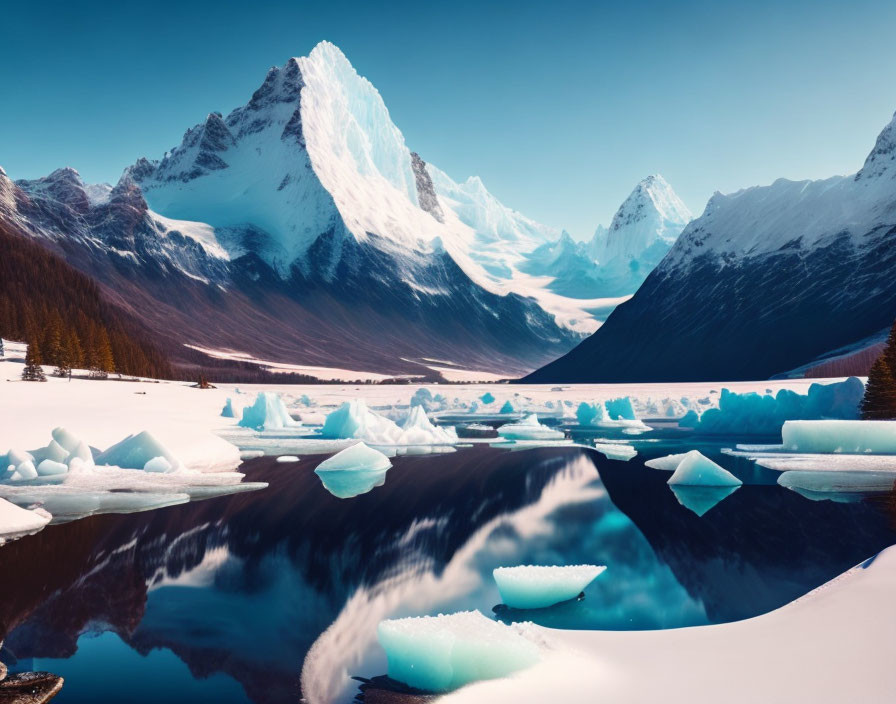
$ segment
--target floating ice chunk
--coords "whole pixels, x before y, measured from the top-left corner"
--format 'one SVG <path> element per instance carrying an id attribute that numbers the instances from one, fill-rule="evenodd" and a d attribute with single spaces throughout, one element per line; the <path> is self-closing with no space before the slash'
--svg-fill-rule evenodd
<path id="1" fill-rule="evenodd" d="M 345 439 L 358 439 L 373 444 L 391 445 L 399 443 L 402 431 L 395 422 L 370 410 L 363 399 L 356 399 L 344 403 L 336 410 L 327 415 L 321 433 L 324 438 Z"/>
<path id="2" fill-rule="evenodd" d="M 605 414 L 603 404 L 598 403 L 590 404 L 586 402 L 581 402 L 576 411 L 576 417 L 579 425 L 584 426 L 593 425 L 600 421 L 604 420 Z"/>
<path id="3" fill-rule="evenodd" d="M 503 425 L 496 430 L 501 437 L 512 440 L 561 440 L 565 438 L 564 432 L 540 424 L 536 414 L 530 414 L 519 421 L 515 423 L 510 423 Z"/>
<path id="4" fill-rule="evenodd" d="M 458 439 L 456 431 L 452 426 L 447 428 L 433 425 L 427 416 L 422 406 L 413 406 L 410 411 L 402 426 L 402 431 L 398 444 L 409 445 L 457 444 Z"/>
<path id="5" fill-rule="evenodd" d="M 66 464 L 49 459 L 44 459 L 37 465 L 37 472 L 39 476 L 50 476 L 66 474 L 69 468 Z"/>
<path id="6" fill-rule="evenodd" d="M 315 471 L 319 472 L 332 471 L 355 471 L 359 470 L 378 471 L 389 469 L 391 465 L 389 458 L 381 452 L 369 447 L 362 441 L 337 453 L 319 464 Z"/>
<path id="7" fill-rule="evenodd" d="M 277 457 L 276 462 L 281 463 L 291 463 L 300 462 L 300 457 L 293 455 L 283 455 Z"/>
<path id="8" fill-rule="evenodd" d="M 671 487 L 673 493 L 680 504 L 694 513 L 700 518 L 716 505 L 739 489 L 739 486 L 699 486 L 675 485 Z"/>
<path id="9" fill-rule="evenodd" d="M 863 493 L 890 492 L 896 490 L 896 472 L 868 471 L 785 471 L 778 478 L 778 485 L 802 492 L 823 493 Z"/>
<path id="10" fill-rule="evenodd" d="M 37 532 L 50 522 L 52 516 L 47 512 L 41 509 L 33 510 L 22 508 L 0 497 L 0 546 L 6 541 L 22 537 Z"/>
<path id="11" fill-rule="evenodd" d="M 630 445 L 622 443 L 611 443 L 595 442 L 593 446 L 598 451 L 605 455 L 610 460 L 629 461 L 637 455 L 637 450 Z"/>
<path id="12" fill-rule="evenodd" d="M 540 648 L 525 636 L 520 628 L 490 620 L 477 611 L 444 615 L 381 621 L 377 630 L 378 640 L 386 652 L 389 676 L 410 686 L 425 690 L 438 692 L 452 690 L 472 682 L 503 677 L 537 663 L 541 658 Z"/>
<path id="13" fill-rule="evenodd" d="M 233 407 L 231 398 L 227 398 L 223 407 L 220 416 L 227 418 L 235 418 L 236 416 Z"/>
<path id="14" fill-rule="evenodd" d="M 678 467 L 681 462 L 687 455 L 687 453 L 680 453 L 676 454 L 672 454 L 662 457 L 652 459 L 645 462 L 645 466 L 655 469 L 674 472 Z"/>
<path id="15" fill-rule="evenodd" d="M 45 460 L 49 460 L 60 463 L 64 463 L 70 452 L 53 439 L 46 447 L 31 451 L 35 462 L 40 463 Z"/>
<path id="16" fill-rule="evenodd" d="M 514 407 L 510 401 L 506 401 L 502 406 L 498 413 L 505 414 L 510 414 L 515 413 Z"/>
<path id="17" fill-rule="evenodd" d="M 777 471 L 869 471 L 896 472 L 896 455 L 850 454 L 803 454 L 776 452 L 751 452 L 732 451 L 728 453 L 737 456 L 745 456 L 754 461 L 761 467 Z"/>
<path id="18" fill-rule="evenodd" d="M 503 603 L 511 608 L 522 609 L 532 609 L 543 608 L 575 598 L 598 576 L 605 570 L 606 566 L 588 565 L 558 566 L 536 566 L 503 567 L 494 569 L 493 574 Z"/>
<path id="19" fill-rule="evenodd" d="M 483 404 L 488 405 L 495 401 L 495 397 L 489 392 L 487 392 L 481 396 L 480 395 L 480 400 Z"/>
<path id="20" fill-rule="evenodd" d="M 279 395 L 274 392 L 259 392 L 253 405 L 243 409 L 242 418 L 237 425 L 258 430 L 276 430 L 301 426 L 300 422 L 293 419 Z"/>
<path id="21" fill-rule="evenodd" d="M 7 454 L 2 464 L 5 466 L 11 465 L 17 467 L 23 463 L 28 462 L 34 462 L 35 458 L 31 453 L 26 452 L 14 449 L 10 449 Z"/>
<path id="22" fill-rule="evenodd" d="M 783 445 L 790 451 L 813 453 L 855 453 L 896 454 L 896 421 L 870 420 L 823 420 L 819 421 L 787 421 L 782 429 Z"/>
<path id="23" fill-rule="evenodd" d="M 669 485 L 706 486 L 739 486 L 743 483 L 732 474 L 714 462 L 710 460 L 695 449 L 686 454 L 668 481 Z"/>
<path id="24" fill-rule="evenodd" d="M 76 461 L 85 464 L 90 465 L 94 464 L 92 452 L 86 442 L 82 441 L 79 441 L 73 450 L 68 455 L 65 461 L 68 466 L 71 468 Z"/>
<path id="25" fill-rule="evenodd" d="M 143 469 L 148 472 L 155 472 L 164 473 L 173 471 L 174 468 L 171 462 L 163 456 L 158 456 L 151 459 L 145 463 Z"/>
<path id="26" fill-rule="evenodd" d="M 147 463 L 156 458 L 161 457 L 168 461 L 172 467 L 178 468 L 180 464 L 176 458 L 148 431 L 143 431 L 135 435 L 131 435 L 102 452 L 94 458 L 97 465 L 109 465 L 132 469 L 143 469 Z"/>

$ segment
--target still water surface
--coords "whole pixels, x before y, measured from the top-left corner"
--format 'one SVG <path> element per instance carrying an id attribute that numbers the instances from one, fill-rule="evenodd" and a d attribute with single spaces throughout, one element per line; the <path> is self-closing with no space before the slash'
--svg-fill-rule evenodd
<path id="1" fill-rule="evenodd" d="M 696 447 L 675 439 L 639 444 L 639 455 L 629 462 L 610 461 L 594 451 L 571 446 L 512 451 L 479 445 L 443 455 L 395 458 L 382 483 L 351 499 L 332 495 L 313 472 L 320 456 L 285 465 L 266 457 L 243 464 L 249 480 L 269 481 L 269 489 L 137 514 L 97 516 L 48 529 L 0 549 L 0 637 L 6 639 L 0 657 L 16 670 L 49 670 L 66 678 L 59 704 L 102 701 L 255 703 L 352 701 L 359 689 L 352 676 L 373 677 L 386 673 L 385 657 L 374 638 L 380 619 L 478 608 L 489 616 L 500 602 L 490 571 L 501 565 L 597 563 L 609 567 L 586 591 L 584 599 L 537 611 L 515 612 L 499 609 L 495 618 L 527 620 L 558 628 L 647 629 L 719 623 L 758 615 L 787 603 L 896 541 L 891 497 L 848 502 L 814 501 L 773 484 L 776 476 L 718 452 L 737 438 L 699 445 L 700 449 L 749 483 L 726 497 L 676 496 L 665 483 L 669 474 L 643 467 L 646 459 Z"/>

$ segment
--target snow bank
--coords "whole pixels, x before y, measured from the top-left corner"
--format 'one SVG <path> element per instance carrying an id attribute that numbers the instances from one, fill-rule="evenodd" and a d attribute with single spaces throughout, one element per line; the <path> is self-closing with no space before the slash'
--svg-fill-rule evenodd
<path id="1" fill-rule="evenodd" d="M 778 434 L 785 421 L 801 419 L 811 420 L 824 419 L 857 419 L 859 415 L 859 404 L 864 393 L 864 384 L 855 376 L 844 381 L 827 384 L 813 383 L 805 394 L 800 394 L 788 389 L 780 389 L 774 396 L 768 393 L 761 395 L 755 392 L 735 393 L 726 388 L 722 388 L 718 408 L 707 409 L 697 418 L 689 412 L 680 422 L 681 427 L 691 427 L 701 434 Z"/>
<path id="2" fill-rule="evenodd" d="M 693 450 L 686 454 L 668 481 L 669 485 L 706 486 L 739 486 L 743 483 L 729 472 L 697 451 Z"/>
<path id="3" fill-rule="evenodd" d="M 0 497 L 0 545 L 7 541 L 16 539 L 39 531 L 53 518 L 50 514 L 40 509 L 34 510 L 28 510 L 20 507 Z"/>
<path id="4" fill-rule="evenodd" d="M 274 392 L 259 392 L 253 405 L 243 409 L 242 418 L 237 425 L 258 430 L 278 430 L 286 428 L 298 427 L 302 425 L 299 421 L 294 420 L 279 395 Z"/>
<path id="5" fill-rule="evenodd" d="M 782 434 L 784 447 L 789 451 L 811 453 L 857 453 L 896 454 L 896 421 L 827 421 L 788 421 L 783 425 Z"/>
<path id="6" fill-rule="evenodd" d="M 516 423 L 510 423 L 503 425 L 496 430 L 501 437 L 512 440 L 561 440 L 566 437 L 562 431 L 553 429 L 539 423 L 538 419 L 536 414 L 531 414 Z"/>
<path id="7" fill-rule="evenodd" d="M 555 630 L 530 625 L 526 636 L 550 640 L 553 650 L 544 653 L 540 662 L 512 677 L 473 684 L 439 700 L 444 704 L 483 704 L 497 702 L 540 704 L 547 702 L 625 702 L 630 703 L 687 702 L 691 704 L 752 704 L 756 702 L 811 702 L 815 704 L 839 704 L 843 702 L 889 702 L 896 687 L 896 670 L 892 666 L 892 654 L 896 644 L 896 599 L 896 548 L 892 547 L 794 602 L 764 615 L 727 624 L 665 630 L 632 632 Z"/>
<path id="8" fill-rule="evenodd" d="M 574 565 L 572 566 L 528 566 L 504 567 L 493 569 L 493 575 L 503 603 L 511 608 L 522 609 L 531 609 L 544 608 L 576 597 L 595 579 L 605 570 L 606 566 L 586 565 Z"/>
<path id="9" fill-rule="evenodd" d="M 542 658 L 539 647 L 523 635 L 522 629 L 490 620 L 476 610 L 432 617 L 409 618 L 383 621 L 378 625 L 377 636 L 387 655 L 389 676 L 412 687 L 439 692 L 451 690 L 476 681 L 502 677 L 535 664 Z"/>

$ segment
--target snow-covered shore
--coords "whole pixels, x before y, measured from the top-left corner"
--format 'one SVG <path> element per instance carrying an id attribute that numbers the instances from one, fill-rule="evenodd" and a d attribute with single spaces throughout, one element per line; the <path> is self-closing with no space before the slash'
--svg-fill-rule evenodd
<path id="1" fill-rule="evenodd" d="M 896 640 L 896 547 L 892 547 L 800 599 L 768 614 L 735 623 L 658 631 L 561 631 L 528 625 L 527 636 L 544 644 L 545 656 L 541 663 L 503 679 L 474 683 L 439 700 L 448 704 L 477 704 L 503 701 L 520 703 L 609 701 L 615 704 L 683 700 L 693 704 L 780 702 L 840 703 L 845 702 L 890 702 L 896 689 L 896 673 L 891 662 Z"/>

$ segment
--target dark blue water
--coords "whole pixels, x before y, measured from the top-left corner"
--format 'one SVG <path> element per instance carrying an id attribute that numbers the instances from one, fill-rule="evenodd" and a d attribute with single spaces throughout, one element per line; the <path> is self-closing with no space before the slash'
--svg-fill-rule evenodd
<path id="1" fill-rule="evenodd" d="M 718 454 L 735 440 L 702 445 L 700 449 L 750 483 L 725 497 L 676 496 L 665 483 L 669 474 L 643 467 L 645 459 L 695 447 L 669 436 L 661 442 L 638 442 L 640 455 L 629 462 L 611 461 L 592 451 L 574 447 L 509 451 L 480 445 L 447 455 L 395 458 L 383 484 L 347 500 L 330 495 L 313 471 L 321 457 L 283 465 L 266 458 L 245 463 L 249 478 L 271 482 L 267 490 L 124 516 L 98 516 L 56 527 L 0 548 L 0 635 L 6 639 L 0 657 L 15 670 L 46 669 L 66 678 L 57 702 L 248 702 L 351 701 L 359 689 L 350 676 L 373 677 L 385 673 L 385 659 L 374 638 L 380 619 L 476 608 L 489 615 L 499 599 L 490 571 L 500 565 L 597 563 L 609 566 L 579 600 L 534 612 L 497 611 L 503 620 L 524 619 L 559 628 L 645 629 L 716 623 L 756 616 L 789 602 L 896 541 L 893 500 L 888 496 L 847 503 L 811 500 L 774 484 L 775 474 L 755 470 L 750 463 Z"/>

